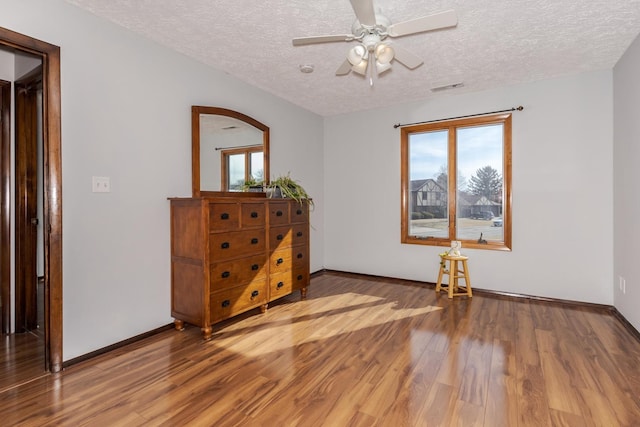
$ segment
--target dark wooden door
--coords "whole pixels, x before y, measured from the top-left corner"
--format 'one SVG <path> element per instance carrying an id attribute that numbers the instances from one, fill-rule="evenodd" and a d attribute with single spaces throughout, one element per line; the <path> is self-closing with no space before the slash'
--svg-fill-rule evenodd
<path id="1" fill-rule="evenodd" d="M 38 99 L 42 93 L 42 68 L 41 67 L 15 82 L 15 115 L 16 119 L 15 134 L 15 197 L 16 213 L 15 264 L 16 332 L 30 331 L 38 328 L 37 281 L 37 234 L 38 220 L 37 209 L 38 145 L 42 138 L 38 124 L 40 111 Z"/>

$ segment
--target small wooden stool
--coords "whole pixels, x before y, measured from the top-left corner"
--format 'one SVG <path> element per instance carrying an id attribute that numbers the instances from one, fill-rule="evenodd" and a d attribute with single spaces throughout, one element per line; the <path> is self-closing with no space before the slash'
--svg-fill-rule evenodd
<path id="1" fill-rule="evenodd" d="M 468 257 L 462 256 L 442 255 L 440 268 L 435 290 L 438 294 L 442 289 L 442 283 L 443 275 L 448 275 L 449 277 L 447 288 L 448 292 L 448 298 L 452 298 L 455 296 L 465 296 L 472 297 L 472 290 L 469 276 L 467 263 Z M 459 279 L 463 279 L 465 281 L 464 292 L 459 292 Z M 449 267 L 447 270 L 447 260 L 449 263 Z"/>

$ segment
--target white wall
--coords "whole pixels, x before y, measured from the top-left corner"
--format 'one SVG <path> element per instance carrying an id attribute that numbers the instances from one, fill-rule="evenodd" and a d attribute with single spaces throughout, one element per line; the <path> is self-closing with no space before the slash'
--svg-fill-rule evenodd
<path id="1" fill-rule="evenodd" d="M 15 76 L 17 81 L 33 70 L 37 67 L 41 65 L 42 61 L 40 57 L 36 57 L 19 51 L 15 53 Z"/>
<path id="2" fill-rule="evenodd" d="M 316 210 L 312 213 L 311 254 L 312 272 L 323 267 L 323 168 L 322 157 L 323 121 L 320 117 L 135 35 L 59 0 L 5 0 L 2 4 L 0 26 L 61 46 L 63 197 L 63 359 L 67 360 L 161 326 L 170 322 L 169 203 L 166 197 L 191 195 L 190 105 L 209 105 L 239 110 L 271 127 L 271 169 L 273 174 L 290 171 L 316 200 Z M 91 193 L 92 175 L 111 177 L 112 193 Z"/>
<path id="3" fill-rule="evenodd" d="M 473 287 L 478 288 L 612 305 L 613 247 L 612 192 L 612 71 L 602 71 L 471 94 L 453 94 L 436 100 L 334 117 L 325 119 L 325 267 L 332 269 L 433 282 L 437 279 L 439 247 L 400 244 L 400 130 L 392 128 L 394 123 L 407 123 L 497 110 L 523 105 L 525 110 L 513 114 L 513 251 L 462 250 L 470 256 L 469 266 Z"/>
<path id="4" fill-rule="evenodd" d="M 14 71 L 15 55 L 11 52 L 0 48 L 0 79 L 7 81 L 13 82 L 14 78 Z"/>
<path id="5" fill-rule="evenodd" d="M 640 37 L 638 37 L 615 66 L 613 75 L 614 79 L 614 267 L 613 274 L 615 306 L 636 329 L 640 330 L 640 265 L 637 257 L 640 252 L 640 195 L 638 188 L 640 181 L 640 120 L 640 79 Z M 625 280 L 625 294 L 620 288 L 620 276 Z"/>

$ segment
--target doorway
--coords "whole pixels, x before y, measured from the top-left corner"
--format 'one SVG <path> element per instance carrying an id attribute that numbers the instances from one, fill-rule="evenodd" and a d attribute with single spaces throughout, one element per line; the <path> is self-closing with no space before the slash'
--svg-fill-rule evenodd
<path id="1" fill-rule="evenodd" d="M 62 368 L 62 184 L 60 94 L 60 49 L 56 46 L 4 28 L 0 28 L 0 47 L 14 51 L 37 56 L 42 62 L 41 95 L 42 127 L 42 193 L 43 259 L 42 288 L 44 304 L 43 317 L 44 321 L 45 363 L 42 371 L 59 372 Z M 6 338 L 7 319 L 11 320 L 11 314 L 7 315 L 8 308 L 6 296 L 7 288 L 11 293 L 11 243 L 9 238 L 11 231 L 11 164 L 10 160 L 11 146 L 10 137 L 1 139 L 0 146 L 2 172 L 0 174 L 0 231 L 2 235 L 0 239 L 0 284 L 2 299 L 2 326 L 3 338 Z M 33 313 L 23 310 L 26 326 L 33 318 Z M 21 257 L 17 254 L 19 247 L 18 238 L 22 239 L 16 231 L 16 261 Z M 20 209 L 16 203 L 16 215 Z M 20 220 L 16 217 L 16 229 Z M 16 271 L 15 277 L 21 274 Z"/>

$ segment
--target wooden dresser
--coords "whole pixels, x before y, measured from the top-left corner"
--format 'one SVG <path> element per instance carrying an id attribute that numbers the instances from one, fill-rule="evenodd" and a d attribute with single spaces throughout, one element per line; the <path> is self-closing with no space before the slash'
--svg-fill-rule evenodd
<path id="1" fill-rule="evenodd" d="M 267 199 L 263 197 L 202 197 L 198 198 L 171 198 L 171 282 L 172 300 L 171 307 L 176 329 L 182 330 L 185 322 L 201 327 L 204 339 L 210 339 L 213 324 L 259 306 L 263 313 L 270 302 L 299 290 L 305 299 L 310 276 L 309 253 L 309 218 L 308 203 L 301 204 L 285 199 Z"/>

